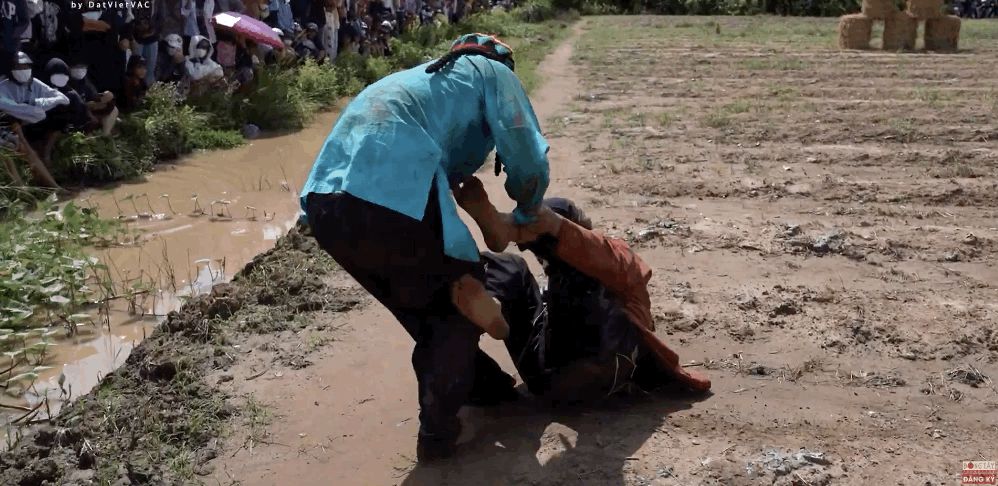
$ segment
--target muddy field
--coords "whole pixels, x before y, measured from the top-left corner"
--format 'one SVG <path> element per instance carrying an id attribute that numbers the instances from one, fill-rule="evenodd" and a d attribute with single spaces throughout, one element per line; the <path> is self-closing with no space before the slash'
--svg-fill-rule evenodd
<path id="1" fill-rule="evenodd" d="M 371 301 L 304 237 L 294 233 L 228 284 L 177 313 L 93 394 L 67 408 L 54 428 L 44 428 L 0 460 L 2 484 L 40 484 L 46 480 L 85 484 L 91 480 L 115 484 L 202 481 L 207 484 L 664 484 L 958 484 L 962 460 L 998 460 L 998 287 L 998 121 L 998 23 L 967 22 L 960 54 L 837 52 L 834 19 L 616 17 L 587 19 L 537 70 L 548 81 L 531 96 L 551 141 L 552 193 L 579 200 L 598 226 L 631 242 L 654 269 L 652 289 L 658 332 L 690 366 L 702 367 L 714 382 L 714 395 L 694 398 L 663 394 L 614 399 L 585 409 L 545 410 L 528 398 L 501 408 L 464 410 L 471 431 L 460 458 L 435 467 L 415 467 L 416 408 L 409 339 L 387 311 Z M 487 187 L 496 200 L 503 198 L 502 181 L 487 175 Z M 483 346 L 498 358 L 500 347 L 485 337 Z"/>

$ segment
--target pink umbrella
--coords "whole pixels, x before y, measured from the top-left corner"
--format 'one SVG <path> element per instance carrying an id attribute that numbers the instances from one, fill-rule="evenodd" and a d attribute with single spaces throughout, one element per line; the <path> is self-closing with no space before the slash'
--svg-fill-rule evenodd
<path id="1" fill-rule="evenodd" d="M 215 15 L 212 20 L 214 24 L 218 27 L 243 36 L 258 43 L 266 44 L 278 49 L 283 49 L 283 43 L 270 26 L 258 20 L 248 16 L 233 12 L 226 12 Z"/>

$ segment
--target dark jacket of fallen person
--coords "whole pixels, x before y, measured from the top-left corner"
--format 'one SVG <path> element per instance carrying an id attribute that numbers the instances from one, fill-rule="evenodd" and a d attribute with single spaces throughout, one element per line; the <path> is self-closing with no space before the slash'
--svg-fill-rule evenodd
<path id="1" fill-rule="evenodd" d="M 510 254 L 483 253 L 486 264 L 486 287 L 501 303 L 510 331 L 506 344 L 519 373 L 531 392 L 558 402 L 580 401 L 613 394 L 634 384 L 646 390 L 670 382 L 696 392 L 706 392 L 711 384 L 705 376 L 682 369 L 677 354 L 655 335 L 648 284 L 652 269 L 623 241 L 595 232 L 585 214 L 572 202 L 561 198 L 546 199 L 543 204 L 565 219 L 556 235 L 542 235 L 536 241 L 519 245 L 536 255 L 544 266 L 549 283 L 543 295 L 523 258 Z"/>

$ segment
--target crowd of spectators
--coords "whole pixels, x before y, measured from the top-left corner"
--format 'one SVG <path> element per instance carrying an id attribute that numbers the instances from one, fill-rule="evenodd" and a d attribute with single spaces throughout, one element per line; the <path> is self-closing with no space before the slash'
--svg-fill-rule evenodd
<path id="1" fill-rule="evenodd" d="M 19 151 L 29 162 L 40 184 L 56 186 L 47 169 L 57 139 L 68 132 L 112 134 L 120 114 L 138 109 L 149 87 L 157 83 L 174 83 L 182 97 L 217 88 L 236 89 L 251 87 L 256 70 L 267 63 L 290 67 L 308 58 L 320 63 L 333 61 L 343 52 L 374 56 L 391 55 L 389 39 L 419 25 L 458 21 L 465 15 L 485 8 L 508 7 L 502 0 L 247 0 L 0 0 L 0 146 Z M 215 26 L 213 17 L 227 11 L 255 18 L 270 26 L 286 47 L 279 50 Z M 8 160 L 6 168 L 15 182 L 22 182 Z"/>

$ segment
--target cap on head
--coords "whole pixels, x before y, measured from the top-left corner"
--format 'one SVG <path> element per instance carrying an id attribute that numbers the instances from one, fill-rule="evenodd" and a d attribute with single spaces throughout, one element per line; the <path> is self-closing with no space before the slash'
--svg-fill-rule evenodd
<path id="1" fill-rule="evenodd" d="M 494 36 L 480 33 L 465 34 L 452 43 L 450 51 L 478 51 L 492 59 L 501 62 L 511 69 L 514 69 L 513 52 L 509 46 Z"/>
<path id="2" fill-rule="evenodd" d="M 452 43 L 450 52 L 426 68 L 426 73 L 434 73 L 464 55 L 481 55 L 505 65 L 511 70 L 515 68 L 512 49 L 507 45 L 494 36 L 476 33 L 463 35 Z"/>
<path id="3" fill-rule="evenodd" d="M 168 47 L 175 48 L 173 49 L 178 49 L 182 48 L 183 42 L 182 38 L 176 34 L 170 34 L 165 37 L 165 41 Z"/>

